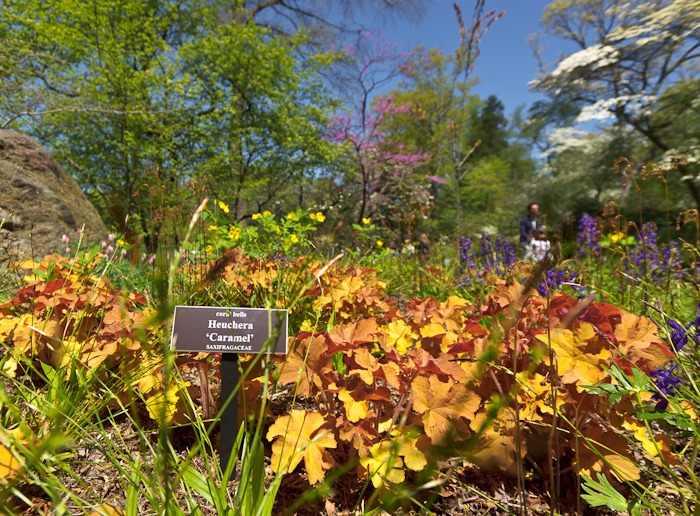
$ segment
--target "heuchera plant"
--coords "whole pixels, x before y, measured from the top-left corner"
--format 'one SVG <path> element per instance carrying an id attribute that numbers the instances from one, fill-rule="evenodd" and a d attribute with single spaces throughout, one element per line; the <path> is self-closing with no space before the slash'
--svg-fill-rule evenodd
<path id="1" fill-rule="evenodd" d="M 562 292 L 550 292 L 549 304 L 534 291 L 526 297 L 523 284 L 500 285 L 478 305 L 454 296 L 441 303 L 432 298 L 414 299 L 402 312 L 382 293 L 384 286 L 371 269 L 333 266 L 318 281 L 320 285 L 305 292 L 316 318 L 303 321 L 300 331 L 291 339 L 289 354 L 278 366 L 274 376 L 280 385 L 288 385 L 303 407 L 276 418 L 267 435 L 273 445 L 272 466 L 280 474 L 297 471 L 303 461 L 310 484 L 317 483 L 342 465 L 357 464 L 357 476 L 370 479 L 375 487 L 396 485 L 409 480 L 411 471 L 420 471 L 438 458 L 437 450 L 447 447 L 481 465 L 511 472 L 519 456 L 525 458 L 545 477 L 549 465 L 547 453 L 551 424 L 558 428 L 552 460 L 590 477 L 595 470 L 622 481 L 641 477 L 625 436 L 612 428 L 625 429 L 653 461 L 659 451 L 671 457 L 667 435 L 648 435 L 641 421 L 630 408 L 634 401 L 629 393 L 613 400 L 597 386 L 618 384 L 610 370 L 621 370 L 623 375 L 649 374 L 662 368 L 674 354 L 651 321 L 606 303 L 583 303 Z M 275 287 L 269 264 L 241 275 L 232 263 L 222 276 L 242 290 Z M 641 399 L 653 410 L 652 392 L 645 392 Z"/>

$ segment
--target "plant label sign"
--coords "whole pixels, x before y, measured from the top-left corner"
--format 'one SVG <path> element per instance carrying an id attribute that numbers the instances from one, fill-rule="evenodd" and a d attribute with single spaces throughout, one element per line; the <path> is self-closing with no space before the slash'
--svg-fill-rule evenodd
<path id="1" fill-rule="evenodd" d="M 259 308 L 243 308 L 192 306 L 176 306 L 173 318 L 171 349 L 178 352 L 240 353 L 257 354 L 270 352 L 274 354 L 287 354 L 287 310 L 271 310 Z M 269 345 L 271 349 L 267 349 L 265 345 L 271 336 L 277 334 L 277 339 Z"/>
<path id="2" fill-rule="evenodd" d="M 173 317 L 171 344 L 171 350 L 179 352 L 195 352 L 222 353 L 221 364 L 221 403 L 224 409 L 221 413 L 220 426 L 220 464 L 223 475 L 226 475 L 239 428 L 238 420 L 237 388 L 239 381 L 237 353 L 258 354 L 264 353 L 287 354 L 288 310 L 273 310 L 253 308 L 190 306 L 176 306 Z M 224 484 L 229 480 L 225 477 Z M 276 335 L 276 339 L 270 341 Z"/>

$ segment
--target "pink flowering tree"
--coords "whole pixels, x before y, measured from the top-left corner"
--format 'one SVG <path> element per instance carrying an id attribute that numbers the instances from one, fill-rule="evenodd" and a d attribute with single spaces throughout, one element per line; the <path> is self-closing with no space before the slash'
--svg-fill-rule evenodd
<path id="1" fill-rule="evenodd" d="M 392 96 L 375 95 L 377 90 L 394 79 L 407 68 L 412 53 L 403 51 L 388 41 L 380 33 L 361 32 L 357 43 L 343 49 L 349 60 L 339 77 L 352 97 L 352 111 L 348 114 L 339 114 L 329 123 L 328 134 L 330 140 L 343 145 L 347 148 L 347 166 L 343 177 L 344 186 L 357 201 L 353 216 L 359 224 L 363 218 L 372 217 L 378 222 L 392 220 L 404 220 L 412 214 L 422 213 L 429 209 L 431 199 L 427 184 L 429 180 L 420 176 L 416 169 L 430 159 L 429 155 L 390 138 L 386 128 L 388 122 L 397 115 L 412 115 L 412 103 L 396 104 Z"/>

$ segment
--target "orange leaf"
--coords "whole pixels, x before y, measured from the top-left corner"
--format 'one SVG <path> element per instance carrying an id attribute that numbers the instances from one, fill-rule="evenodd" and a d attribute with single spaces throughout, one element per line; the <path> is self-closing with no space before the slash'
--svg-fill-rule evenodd
<path id="1" fill-rule="evenodd" d="M 360 458 L 360 464 L 365 470 L 367 475 L 371 476 L 372 482 L 376 489 L 382 487 L 386 481 L 395 484 L 403 482 L 405 478 L 405 473 L 403 470 L 403 461 L 398 455 L 396 447 L 392 442 L 387 441 L 383 441 L 374 445 L 367 456 Z"/>
<path id="2" fill-rule="evenodd" d="M 124 510 L 119 509 L 108 503 L 103 503 L 95 510 L 89 516 L 124 516 L 125 514 Z"/>
<path id="3" fill-rule="evenodd" d="M 573 466 L 576 472 L 595 478 L 593 472 L 605 473 L 607 477 L 612 475 L 619 481 L 639 480 L 640 476 L 639 469 L 627 450 L 627 441 L 623 436 L 611 431 L 604 432 L 602 428 L 597 426 L 586 429 L 583 433 L 582 438 L 579 438 L 579 455 L 578 460 L 575 459 Z M 575 444 L 573 436 L 570 440 L 571 447 L 575 449 Z"/>
<path id="4" fill-rule="evenodd" d="M 426 434 L 430 437 L 433 444 L 441 444 L 453 431 L 457 431 L 455 438 L 464 438 L 469 431 L 461 418 L 472 418 L 480 404 L 481 398 L 472 391 L 468 391 L 465 385 L 451 382 L 442 382 L 435 376 L 425 377 L 420 375 L 411 383 L 414 394 L 413 410 L 422 415 L 422 420 Z"/>
<path id="5" fill-rule="evenodd" d="M 349 370 L 347 374 L 350 376 L 359 376 L 360 378 L 365 384 L 370 385 L 374 383 L 375 379 L 374 375 L 380 368 L 378 360 L 365 348 L 358 348 L 352 352 L 352 356 L 348 368 Z"/>
<path id="6" fill-rule="evenodd" d="M 308 474 L 309 484 L 316 484 L 325 478 L 325 472 L 334 464 L 326 448 L 336 448 L 337 444 L 335 439 L 331 433 L 321 429 L 325 422 L 323 416 L 316 412 L 309 412 L 294 409 L 289 416 L 280 416 L 269 429 L 267 436 L 268 441 L 275 440 L 272 446 L 272 466 L 277 474 L 293 471 L 303 458 Z"/>
<path id="7" fill-rule="evenodd" d="M 362 457 L 369 453 L 369 449 L 373 446 L 378 438 L 378 433 L 374 426 L 373 422 L 367 419 L 362 420 L 357 423 L 353 423 L 343 419 L 339 428 L 339 436 L 342 441 L 351 442 L 353 446 Z"/>
<path id="8" fill-rule="evenodd" d="M 656 325 L 648 319 L 628 313 L 622 313 L 621 322 L 615 328 L 615 334 L 622 356 L 634 363 L 647 372 L 662 367 L 668 360 L 673 355 L 666 344 L 662 342 L 658 335 Z"/>
<path id="9" fill-rule="evenodd" d="M 414 298 L 409 305 L 406 312 L 409 317 L 412 317 L 414 322 L 419 323 L 423 323 L 437 308 L 438 304 L 435 298 L 428 297 L 420 301 L 418 298 Z"/>
<path id="10" fill-rule="evenodd" d="M 376 319 L 372 318 L 360 318 L 352 324 L 339 324 L 335 326 L 329 334 L 331 341 L 337 346 L 342 347 L 343 344 L 351 344 L 353 348 L 359 345 L 376 341 L 375 335 L 378 331 Z M 331 354 L 335 354 L 335 349 L 331 349 Z"/>
<path id="11" fill-rule="evenodd" d="M 559 374 L 563 383 L 568 384 L 576 384 L 579 391 L 581 391 L 580 385 L 594 385 L 609 376 L 600 365 L 602 359 L 610 358 L 610 351 L 603 350 L 600 355 L 584 354 L 583 349 L 587 346 L 590 339 L 597 338 L 597 335 L 590 324 L 584 323 L 574 331 L 566 329 L 558 329 L 551 332 L 550 338 L 545 334 L 535 336 L 546 346 L 550 341 L 553 352 L 556 356 L 556 361 Z M 549 357 L 545 356 L 544 360 L 547 365 L 551 365 Z"/>
<path id="12" fill-rule="evenodd" d="M 519 372 L 517 377 L 521 387 L 518 393 L 519 402 L 523 405 L 520 411 L 520 418 L 532 421 L 543 421 L 541 414 L 553 414 L 552 401 L 552 386 L 547 378 L 539 374 L 530 375 L 526 372 Z M 559 388 L 555 388 L 556 405 L 559 410 L 567 403 L 572 401 L 567 391 Z"/>
<path id="13" fill-rule="evenodd" d="M 317 389 L 322 387 L 322 375 L 331 371 L 332 367 L 331 359 L 325 353 L 328 348 L 327 340 L 328 336 L 324 331 L 312 337 L 308 336 L 295 342 L 285 360 L 276 370 L 280 373 L 279 380 L 280 384 L 298 384 L 298 395 L 308 397 Z"/>
<path id="14" fill-rule="evenodd" d="M 517 450 L 515 442 L 515 434 L 516 418 L 513 410 L 508 407 L 499 411 L 498 417 L 494 418 L 483 430 L 474 449 L 469 454 L 471 460 L 486 467 L 497 467 L 504 471 L 508 470 L 514 462 Z M 478 432 L 487 420 L 487 415 L 484 411 L 477 413 L 470 424 L 471 429 Z M 523 436 L 521 440 L 521 457 L 525 456 L 527 451 Z"/>
<path id="15" fill-rule="evenodd" d="M 389 346 L 395 347 L 398 352 L 402 354 L 405 354 L 409 348 L 413 346 L 414 340 L 418 335 L 413 333 L 412 327 L 400 319 L 395 319 L 379 329 L 384 333 L 385 337 L 382 344 L 385 349 Z"/>
<path id="16" fill-rule="evenodd" d="M 369 410 L 368 404 L 366 400 L 356 400 L 348 389 L 341 388 L 338 394 L 338 399 L 344 403 L 347 417 L 348 420 L 355 423 L 367 417 Z"/>
<path id="17" fill-rule="evenodd" d="M 17 459 L 10 449 L 0 443 L 0 480 L 7 479 L 17 478 L 23 466 L 23 462 Z"/>

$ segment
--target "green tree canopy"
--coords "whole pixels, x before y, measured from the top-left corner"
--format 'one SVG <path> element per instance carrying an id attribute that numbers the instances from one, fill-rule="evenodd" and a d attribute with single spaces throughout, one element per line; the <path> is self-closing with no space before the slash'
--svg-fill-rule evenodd
<path id="1" fill-rule="evenodd" d="M 232 216 L 240 220 L 270 203 L 290 182 L 326 162 L 336 147 L 322 136 L 327 113 L 333 106 L 321 83 L 318 71 L 334 58 L 329 53 L 298 60 L 297 50 L 309 42 L 303 32 L 287 37 L 273 37 L 269 30 L 253 24 L 221 23 L 221 8 L 194 0 L 188 2 L 117 0 L 85 3 L 72 0 L 50 0 L 50 6 L 34 0 L 8 0 L 0 16 L 0 30 L 12 56 L 26 56 L 7 61 L 3 67 L 2 89 L 6 93 L 0 107 L 6 126 L 27 131 L 56 152 L 111 223 L 121 225 L 129 213 L 133 222 L 143 221 L 137 231 L 149 231 L 149 191 L 160 203 L 169 191 L 175 196 L 170 201 L 192 197 L 184 184 L 194 179 L 209 180 L 212 190 L 236 207 Z"/>

